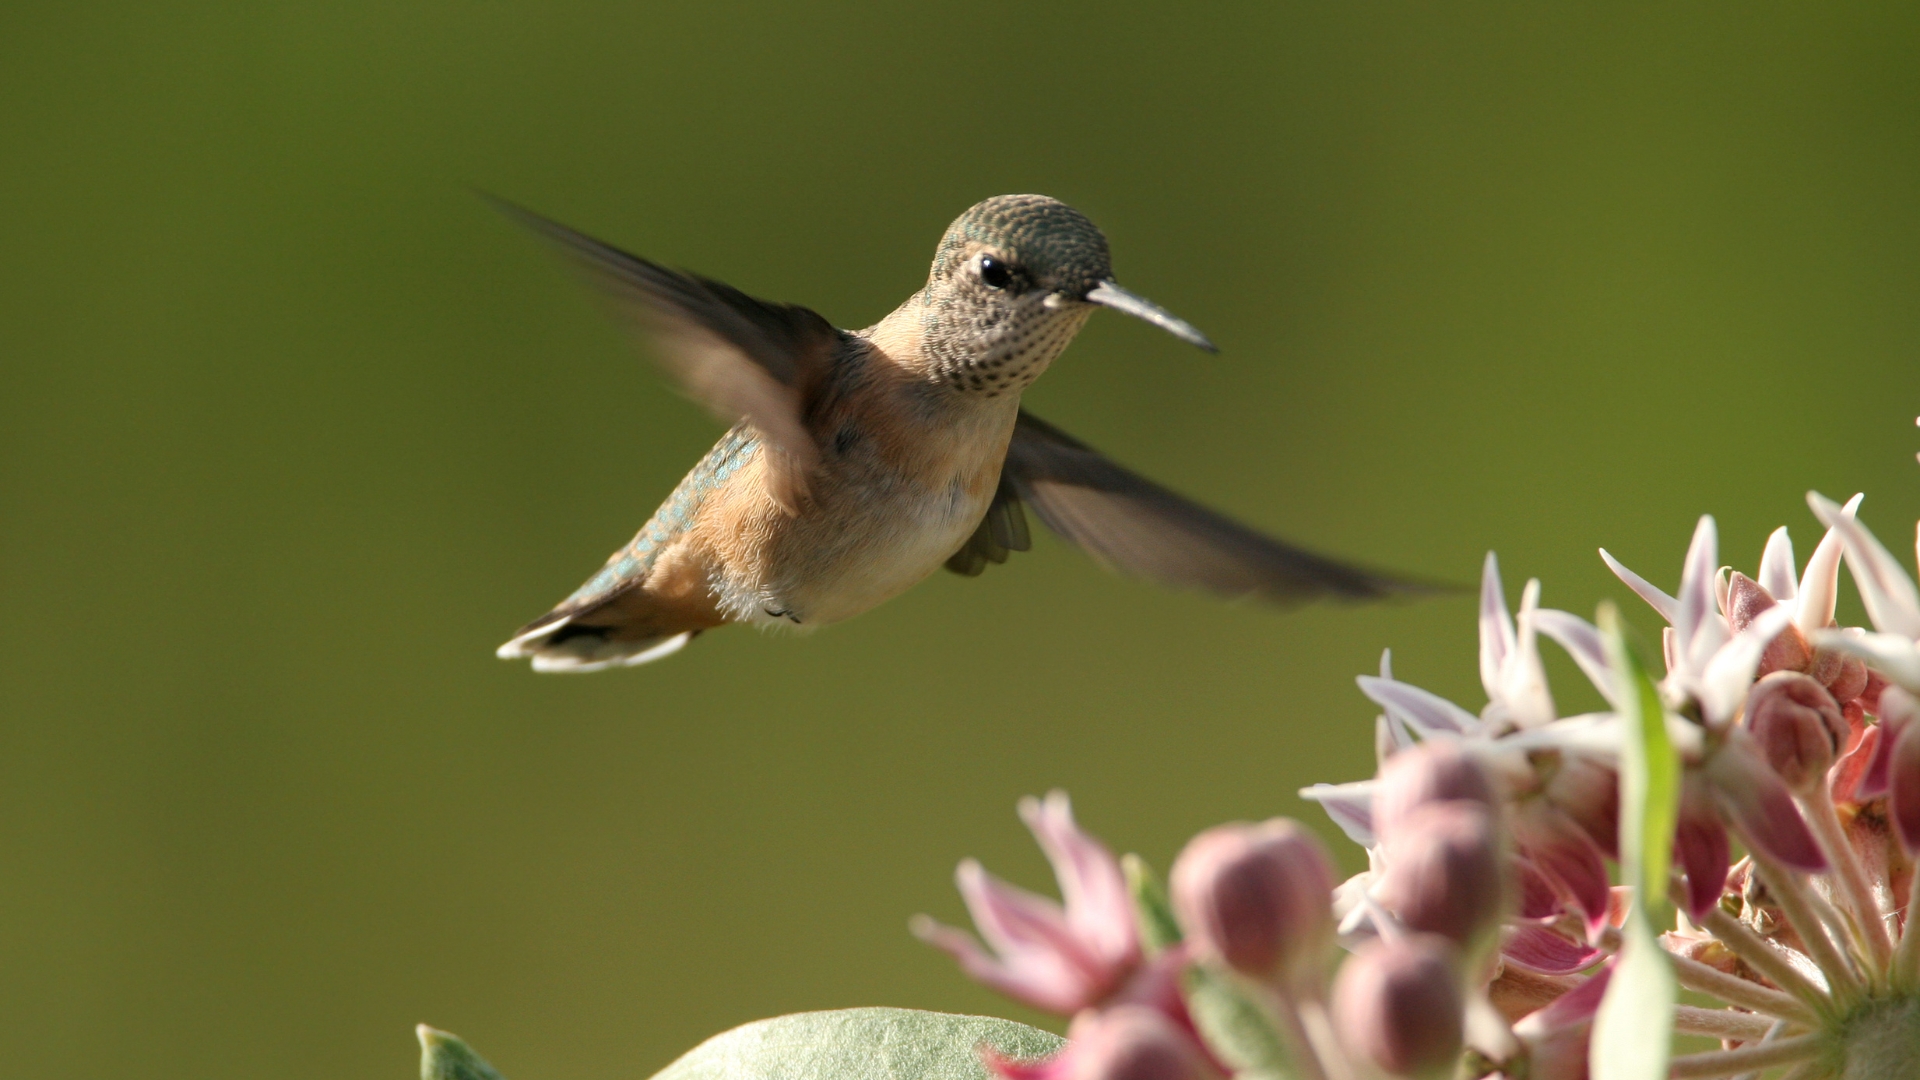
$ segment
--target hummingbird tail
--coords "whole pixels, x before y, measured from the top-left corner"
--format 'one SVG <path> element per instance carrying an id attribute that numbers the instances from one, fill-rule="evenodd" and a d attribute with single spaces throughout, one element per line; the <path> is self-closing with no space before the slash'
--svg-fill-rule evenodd
<path id="1" fill-rule="evenodd" d="M 614 628 L 577 625 L 567 615 L 551 621 L 541 620 L 498 648 L 496 655 L 503 659 L 531 658 L 533 671 L 547 673 L 585 673 L 617 667 L 637 666 L 667 657 L 680 650 L 701 631 L 695 630 L 637 638 L 615 639 Z"/>

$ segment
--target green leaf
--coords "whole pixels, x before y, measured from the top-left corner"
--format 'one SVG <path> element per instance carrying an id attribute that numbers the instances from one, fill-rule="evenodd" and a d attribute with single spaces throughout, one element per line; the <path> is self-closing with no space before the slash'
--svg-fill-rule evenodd
<path id="1" fill-rule="evenodd" d="M 1151 867 L 1138 855 L 1128 854 L 1122 857 L 1122 865 L 1135 908 L 1136 919 L 1147 951 L 1153 955 L 1181 941 L 1183 936 L 1163 885 Z"/>
<path id="2" fill-rule="evenodd" d="M 1621 798 L 1619 839 L 1623 882 L 1633 888 L 1637 904 L 1644 909 L 1658 908 L 1666 899 L 1680 794 L 1680 763 L 1667 734 L 1665 706 L 1614 605 L 1603 602 L 1596 617 L 1617 682 L 1616 705 L 1624 730 L 1620 763 Z"/>
<path id="3" fill-rule="evenodd" d="M 1206 1043 L 1222 1061 L 1232 1067 L 1238 1080 L 1249 1080 L 1253 1077 L 1287 1078 L 1297 1075 L 1291 1056 L 1269 1010 L 1253 998 L 1232 975 L 1197 963 L 1188 969 L 1185 978 L 1187 1006 Z"/>
<path id="4" fill-rule="evenodd" d="M 1269 1013 L 1233 975 L 1198 964 L 1190 966 L 1184 976 L 1188 1008 L 1207 1045 L 1224 1061 L 1234 1067 L 1238 1080 L 1284 1080 L 1297 1074 L 1288 1050 Z M 1183 936 L 1165 888 L 1151 867 L 1139 855 L 1129 854 L 1121 859 L 1144 942 L 1149 953 L 1157 953 L 1180 942 Z"/>
<path id="5" fill-rule="evenodd" d="M 656 1074 L 654 1080 L 982 1080 L 988 1074 L 977 1053 L 984 1045 L 1007 1057 L 1028 1060 L 1049 1056 L 1065 1045 L 1062 1037 L 1008 1020 L 891 1008 L 857 1008 L 795 1014 L 749 1023 L 708 1039 Z"/>
<path id="6" fill-rule="evenodd" d="M 463 1041 L 452 1034 L 421 1024 L 415 1029 L 422 1048 L 421 1074 L 422 1080 L 503 1080 L 501 1074 Z"/>
<path id="7" fill-rule="evenodd" d="M 1670 959 L 1658 943 L 1651 918 L 1665 903 L 1680 790 L 1680 763 L 1667 735 L 1667 710 L 1614 605 L 1604 602 L 1596 616 L 1617 681 L 1616 706 L 1622 723 L 1620 852 L 1623 881 L 1634 890 L 1635 902 L 1628 915 L 1622 946 L 1593 1026 L 1589 1055 L 1593 1080 L 1663 1080 L 1667 1074 L 1677 987 Z"/>
<path id="8" fill-rule="evenodd" d="M 1670 959 L 1661 947 L 1643 908 L 1637 904 L 1628 917 L 1622 947 L 1593 1025 L 1589 1055 L 1592 1080 L 1663 1080 L 1667 1077 L 1671 1051 L 1671 1036 L 1677 986 Z"/>

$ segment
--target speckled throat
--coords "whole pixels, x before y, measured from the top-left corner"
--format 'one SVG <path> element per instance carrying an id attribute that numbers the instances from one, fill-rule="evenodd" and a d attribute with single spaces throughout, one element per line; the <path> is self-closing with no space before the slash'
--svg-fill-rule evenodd
<path id="1" fill-rule="evenodd" d="M 923 352 L 938 378 L 953 390 L 990 397 L 1022 392 L 1060 355 L 1089 318 L 1093 307 L 1080 304 L 1048 309 L 1037 295 L 1014 312 L 956 310 L 923 331 Z"/>

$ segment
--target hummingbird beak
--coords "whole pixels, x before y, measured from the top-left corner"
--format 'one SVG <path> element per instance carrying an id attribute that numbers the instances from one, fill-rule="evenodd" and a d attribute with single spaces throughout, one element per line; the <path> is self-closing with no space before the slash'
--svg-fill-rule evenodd
<path id="1" fill-rule="evenodd" d="M 1218 353 L 1218 348 L 1195 327 L 1148 300 L 1124 289 L 1109 279 L 1094 286 L 1084 297 L 1085 301 L 1138 317 L 1163 329 L 1177 337 L 1209 352 Z"/>

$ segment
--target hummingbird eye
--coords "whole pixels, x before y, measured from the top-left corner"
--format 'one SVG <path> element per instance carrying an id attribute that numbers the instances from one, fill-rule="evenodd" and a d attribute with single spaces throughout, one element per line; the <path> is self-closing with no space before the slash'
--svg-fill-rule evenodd
<path id="1" fill-rule="evenodd" d="M 979 274 L 982 282 L 992 289 L 1003 289 L 1011 283 L 1013 276 L 1012 270 L 1002 261 L 991 256 L 983 256 L 979 263 Z"/>

